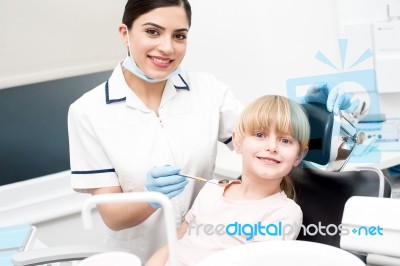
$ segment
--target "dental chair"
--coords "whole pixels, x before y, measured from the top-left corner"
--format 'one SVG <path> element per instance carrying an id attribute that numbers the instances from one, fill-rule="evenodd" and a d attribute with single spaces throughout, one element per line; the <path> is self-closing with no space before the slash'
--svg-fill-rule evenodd
<path id="1" fill-rule="evenodd" d="M 289 175 L 292 179 L 296 190 L 297 201 L 303 212 L 303 226 L 296 241 L 268 242 L 253 243 L 228 249 L 213 255 L 203 261 L 198 266 L 225 265 L 260 265 L 261 261 L 268 265 L 364 265 L 369 258 L 369 265 L 374 266 L 400 265 L 400 264 L 372 264 L 380 256 L 368 256 L 374 246 L 371 240 L 366 248 L 361 241 L 344 235 L 342 242 L 340 233 L 341 223 L 345 223 L 342 228 L 350 231 L 353 227 L 355 218 L 360 212 L 367 211 L 369 205 L 364 205 L 362 209 L 351 215 L 355 207 L 346 209 L 347 216 L 344 217 L 346 203 L 356 196 L 379 200 L 391 200 L 391 187 L 389 182 L 380 170 L 372 167 L 359 167 L 351 171 L 343 171 L 350 157 L 359 145 L 363 145 L 364 134 L 358 131 L 342 114 L 335 116 L 327 111 L 324 104 L 302 104 L 308 115 L 311 127 L 309 150 L 301 165 L 293 169 Z M 397 245 L 384 254 L 394 255 Z M 323 231 L 318 231 L 314 225 L 321 227 Z M 376 250 L 382 249 L 377 245 Z M 352 216 L 352 220 L 345 217 Z M 363 216 L 365 224 L 367 219 Z M 360 220 L 355 219 L 359 225 Z M 390 238 L 392 242 L 396 238 Z M 399 217 L 396 222 L 400 223 Z"/>
<path id="2" fill-rule="evenodd" d="M 364 204 L 363 208 L 351 215 L 355 208 L 348 207 L 344 218 L 345 205 L 350 205 L 352 199 L 357 196 L 375 200 L 391 200 L 391 187 L 389 182 L 380 170 L 373 167 L 359 167 L 351 171 L 343 171 L 350 157 L 359 145 L 363 145 L 364 136 L 342 114 L 335 116 L 327 111 L 324 104 L 302 104 L 308 115 L 311 127 L 309 150 L 301 165 L 293 169 L 289 175 L 292 179 L 297 193 L 297 201 L 303 212 L 303 226 L 296 241 L 268 242 L 253 243 L 228 249 L 213 255 L 203 261 L 198 266 L 225 265 L 260 265 L 261 261 L 268 265 L 364 265 L 367 260 L 371 266 L 379 266 L 400 265 L 400 264 L 373 264 L 378 260 L 382 262 L 381 256 L 375 254 L 369 255 L 374 248 L 382 254 L 379 245 L 374 247 L 373 240 L 368 242 L 367 248 L 360 240 L 352 238 L 352 225 L 361 225 L 359 220 L 353 218 L 361 212 L 366 212 L 369 204 Z M 389 251 L 382 253 L 386 255 L 399 254 L 398 245 Z M 350 233 L 341 240 L 342 224 Z M 383 258 L 393 263 L 393 257 L 387 256 Z M 369 224 L 365 215 L 363 221 L 365 225 Z M 321 232 L 314 225 L 322 227 Z M 395 242 L 395 236 L 388 240 Z M 400 224 L 398 214 L 396 222 Z M 345 217 L 352 216 L 352 220 Z M 396 227 L 400 232 L 400 225 Z"/>
<path id="3" fill-rule="evenodd" d="M 303 211 L 303 226 L 297 239 L 300 240 L 321 243 L 340 248 L 340 232 L 335 230 L 341 223 L 345 205 L 348 199 L 354 196 L 363 196 L 385 198 L 391 198 L 391 187 L 389 182 L 380 170 L 372 167 L 360 167 L 350 171 L 343 170 L 352 153 L 363 140 L 363 136 L 342 116 L 339 122 L 335 116 L 327 111 L 324 105 L 316 104 L 304 104 L 303 106 L 308 113 L 311 129 L 309 151 L 300 166 L 292 170 L 290 176 L 294 183 L 297 195 L 297 200 Z M 329 226 L 322 232 L 315 230 L 314 225 Z"/>
<path id="4" fill-rule="evenodd" d="M 358 132 L 345 121 L 345 127 L 341 126 L 333 115 L 327 112 L 324 105 L 314 104 L 303 104 L 308 114 L 312 130 L 311 134 L 310 149 L 302 164 L 290 173 L 296 189 L 298 203 L 303 211 L 303 220 L 304 228 L 311 228 L 308 233 L 301 230 L 297 240 L 293 241 L 253 243 L 228 249 L 207 258 L 199 265 L 277 265 L 283 266 L 292 265 L 348 265 L 357 266 L 366 264 L 352 253 L 359 252 L 350 252 L 340 248 L 340 237 L 339 232 L 332 233 L 334 227 L 329 227 L 328 234 L 322 234 L 314 231 L 312 225 L 326 226 L 331 225 L 339 226 L 342 220 L 345 204 L 353 196 L 362 196 L 386 198 L 390 197 L 391 191 L 390 184 L 379 169 L 369 168 L 362 168 L 351 171 L 342 171 L 350 155 L 360 141 Z M 22 253 L 13 257 L 15 265 L 36 265 L 24 263 L 28 260 Z M 343 141 L 332 149 L 332 144 L 336 140 Z M 87 216 L 83 216 L 83 221 L 91 219 Z M 101 199 L 93 197 L 96 202 Z M 87 258 L 96 257 L 100 255 L 94 255 Z M 365 261 L 365 256 L 359 256 Z"/>

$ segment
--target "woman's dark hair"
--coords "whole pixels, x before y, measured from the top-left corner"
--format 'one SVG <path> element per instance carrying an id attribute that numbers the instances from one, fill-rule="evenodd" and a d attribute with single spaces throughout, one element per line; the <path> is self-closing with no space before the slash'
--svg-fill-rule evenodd
<path id="1" fill-rule="evenodd" d="M 151 11 L 156 8 L 176 6 L 183 6 L 185 10 L 190 27 L 191 23 L 191 6 L 187 0 L 128 0 L 125 8 L 123 16 L 122 21 L 126 26 L 127 24 L 128 29 L 131 29 L 133 23 L 138 17 Z"/>

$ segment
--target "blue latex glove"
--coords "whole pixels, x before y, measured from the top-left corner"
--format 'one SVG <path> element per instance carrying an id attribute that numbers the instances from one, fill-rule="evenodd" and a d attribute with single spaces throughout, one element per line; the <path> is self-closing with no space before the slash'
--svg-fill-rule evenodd
<path id="1" fill-rule="evenodd" d="M 352 100 L 350 107 L 346 109 L 346 112 L 354 114 L 355 113 L 356 113 L 360 103 L 360 101 L 361 100 L 357 99 L 353 101 Z"/>
<path id="2" fill-rule="evenodd" d="M 354 100 L 354 105 L 351 101 L 352 95 L 351 93 L 346 93 L 342 91 L 337 87 L 330 89 L 329 88 L 328 84 L 321 84 L 309 89 L 306 94 L 304 98 L 305 102 L 315 102 L 319 103 L 326 104 L 327 110 L 334 113 L 336 116 L 339 112 L 339 110 L 344 110 L 348 108 L 353 105 L 353 110 L 356 108 L 359 102 Z"/>
<path id="3" fill-rule="evenodd" d="M 179 175 L 180 169 L 179 167 L 166 165 L 168 166 L 157 167 L 150 169 L 147 174 L 147 177 L 145 185 L 145 191 L 153 191 L 162 193 L 169 197 L 170 199 L 176 196 L 181 193 L 184 189 L 188 182 L 187 178 Z M 151 206 L 155 208 L 160 208 L 160 205 L 155 203 L 150 203 Z"/>

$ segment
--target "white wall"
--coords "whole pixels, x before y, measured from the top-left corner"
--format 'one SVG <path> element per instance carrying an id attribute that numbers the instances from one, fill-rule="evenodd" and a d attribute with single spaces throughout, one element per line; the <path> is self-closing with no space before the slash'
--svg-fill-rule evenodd
<path id="1" fill-rule="evenodd" d="M 334 61 L 338 60 L 336 0 L 304 0 L 300 1 L 292 0 L 268 1 L 250 0 L 246 1 L 228 0 L 192 0 L 193 18 L 192 26 L 189 36 L 189 47 L 184 65 L 191 70 L 211 72 L 232 88 L 235 94 L 243 103 L 247 103 L 258 96 L 269 93 L 280 94 L 286 94 L 286 80 L 291 78 L 330 73 L 331 69 L 313 58 L 319 49 Z"/>
<path id="2" fill-rule="evenodd" d="M 193 26 L 190 33 L 189 46 L 185 66 L 190 69 L 215 73 L 219 78 L 231 86 L 244 103 L 263 93 L 282 93 L 285 88 L 285 82 L 288 78 L 319 73 L 329 70 L 312 58 L 319 49 L 331 56 L 336 56 L 336 4 L 334 0 L 295 0 L 267 1 L 249 0 L 245 2 L 236 0 L 192 0 Z M 1 0 L 0 5 L 0 23 L 1 27 L 0 42 L 0 57 L 2 61 L 0 68 L 0 88 L 9 87 L 47 80 L 111 69 L 126 54 L 117 30 L 126 0 L 100 2 L 93 0 L 86 1 L 16 0 Z"/>
<path id="3" fill-rule="evenodd" d="M 374 22 L 387 21 L 387 4 L 400 4 L 400 0 L 309 0 L 297 1 L 293 0 L 271 1 L 263 1 L 251 0 L 245 2 L 224 0 L 215 1 L 207 0 L 192 0 L 193 14 L 193 24 L 189 38 L 189 47 L 184 65 L 191 70 L 211 72 L 232 88 L 235 94 L 245 104 L 260 95 L 269 93 L 280 94 L 286 94 L 286 80 L 292 78 L 339 73 L 314 58 L 318 50 L 330 59 L 334 65 L 340 66 L 340 57 L 338 43 L 339 38 L 348 39 L 346 62 L 354 62 L 365 50 L 370 49 L 374 52 L 374 45 L 371 26 Z M 374 58 L 370 58 L 351 70 L 361 70 L 375 68 Z M 400 91 L 400 87 L 378 88 L 378 90 L 392 91 L 392 96 L 400 100 L 396 92 Z M 390 111 L 389 116 L 394 116 L 387 102 L 383 99 L 383 109 Z M 391 75 L 389 79 L 397 79 L 399 75 Z M 383 74 L 380 70 L 378 78 Z"/>
<path id="4" fill-rule="evenodd" d="M 121 21 L 123 10 L 126 0 L 99 1 L 95 0 L 87 0 L 83 1 L 75 0 L 62 1 L 42 0 L 0 0 L 0 89 L 33 83 L 108 70 L 114 67 L 118 59 L 124 56 L 125 50 L 118 33 L 118 26 Z"/>
<path id="5" fill-rule="evenodd" d="M 291 78 L 333 73 L 335 71 L 313 58 L 319 50 L 335 63 L 339 63 L 337 40 L 340 36 L 349 38 L 350 57 L 359 55 L 359 51 L 373 47 L 369 25 L 374 21 L 386 20 L 386 4 L 399 4 L 400 0 L 291 0 L 269 1 L 249 0 L 245 2 L 236 0 L 191 0 L 193 15 L 193 23 L 189 38 L 189 48 L 183 65 L 190 70 L 211 72 L 232 88 L 237 96 L 246 104 L 257 96 L 267 93 L 285 94 L 286 80 Z M 81 1 L 21 0 L 1 0 L 0 5 L 0 36 L 0 88 L 9 87 L 47 80 L 112 69 L 119 60 L 126 55 L 117 30 L 126 0 L 100 2 L 93 0 Z M 350 30 L 351 34 L 346 34 L 349 25 L 358 25 L 356 31 Z"/>
<path id="6" fill-rule="evenodd" d="M 356 50 L 363 51 L 367 48 L 371 48 L 374 54 L 374 58 L 363 64 L 363 67 L 375 68 L 377 83 L 377 89 L 379 93 L 380 107 L 381 112 L 386 114 L 387 117 L 392 117 L 399 118 L 398 102 L 400 101 L 400 77 L 399 73 L 400 63 L 400 20 L 392 20 L 391 24 L 386 24 L 390 20 L 388 16 L 388 4 L 391 11 L 396 10 L 399 14 L 400 0 L 338 0 L 338 29 L 340 38 L 349 38 L 352 42 L 351 47 L 353 52 L 350 56 L 357 56 Z M 388 28 L 396 28 L 399 30 L 386 30 L 380 33 L 373 29 L 377 23 L 386 23 L 383 25 L 394 25 Z"/>

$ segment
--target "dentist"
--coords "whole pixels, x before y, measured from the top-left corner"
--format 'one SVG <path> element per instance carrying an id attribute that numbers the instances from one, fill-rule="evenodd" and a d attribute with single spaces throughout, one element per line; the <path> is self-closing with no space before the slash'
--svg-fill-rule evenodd
<path id="1" fill-rule="evenodd" d="M 231 147 L 231 134 L 242 107 L 228 87 L 210 74 L 185 72 L 179 67 L 186 53 L 188 35 L 191 24 L 191 7 L 187 0 L 128 0 L 125 9 L 119 31 L 129 55 L 116 66 L 108 80 L 86 93 L 70 106 L 68 117 L 71 173 L 71 185 L 74 190 L 94 195 L 109 193 L 127 193 L 135 191 L 155 191 L 163 193 L 172 199 L 177 216 L 178 227 L 200 189 L 200 183 L 189 181 L 179 173 L 212 178 L 216 156 L 217 142 L 222 142 Z M 126 203 L 122 204 L 100 204 L 98 209 L 103 220 L 110 230 L 107 244 L 129 248 L 144 261 L 165 242 L 164 227 L 156 225 L 162 222 L 162 214 L 155 203 Z M 350 106 L 349 97 L 322 88 L 314 91 L 310 101 L 328 102 L 328 110 L 344 109 Z"/>

